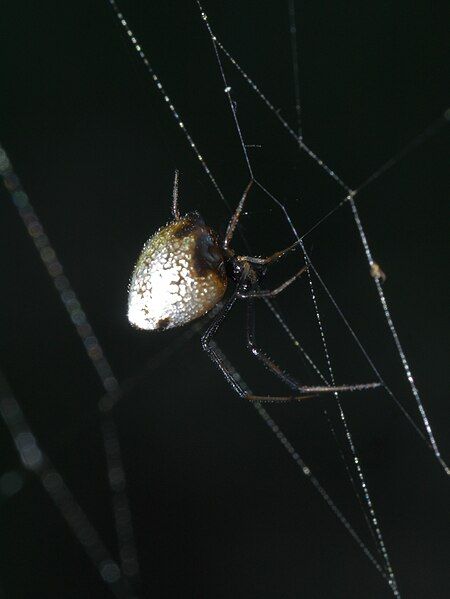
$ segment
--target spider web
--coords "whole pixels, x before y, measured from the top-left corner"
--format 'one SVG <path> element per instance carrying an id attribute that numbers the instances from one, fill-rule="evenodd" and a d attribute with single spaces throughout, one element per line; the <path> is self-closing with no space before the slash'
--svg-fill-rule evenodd
<path id="1" fill-rule="evenodd" d="M 305 144 L 299 117 L 296 133 L 251 78 L 235 60 L 213 33 L 207 16 L 199 4 L 202 17 L 212 41 L 219 68 L 249 174 L 256 182 L 259 189 L 280 208 L 295 238 L 300 239 L 304 259 L 308 267 L 308 284 L 321 344 L 323 364 L 319 366 L 292 332 L 279 308 L 266 301 L 269 309 L 289 339 L 325 384 L 335 384 L 333 363 L 318 288 L 328 297 L 377 378 L 417 432 L 428 444 L 443 467 L 448 470 L 442 459 L 390 312 L 380 279 L 373 277 L 379 300 L 414 399 L 418 407 L 424 432 L 386 383 L 324 281 L 303 241 L 314 230 L 321 227 L 336 211 L 350 207 L 370 269 L 375 265 L 357 206 L 358 194 L 399 161 L 402 155 L 446 122 L 444 117 L 418 137 L 399 155 L 389 161 L 353 190 Z M 119 543 L 120 565 L 112 558 L 58 473 L 40 448 L 20 408 L 4 382 L 2 414 L 11 431 L 24 465 L 39 475 L 45 488 L 58 506 L 97 567 L 103 579 L 118 597 L 129 597 L 131 592 L 128 582 L 139 585 L 139 570 L 119 444 L 111 409 L 121 397 L 121 391 L 98 341 L 74 291 L 62 270 L 62 266 L 7 157 L 4 153 L 1 165 L 2 175 L 23 220 L 34 241 L 104 386 L 107 395 L 100 401 L 101 424 L 115 516 L 117 538 Z M 303 232 L 298 233 L 291 214 L 282 201 L 258 180 L 241 127 L 239 115 L 239 94 L 235 97 L 224 68 L 224 59 L 228 59 L 258 99 L 262 101 L 302 151 L 342 189 L 344 198 Z M 353 485 L 359 482 L 361 503 L 374 543 L 375 553 L 368 547 L 265 408 L 259 404 L 254 405 L 257 411 L 328 505 L 381 575 L 387 580 L 394 595 L 400 596 L 362 465 L 342 406 L 336 393 L 336 403 L 350 459 L 346 465 Z M 220 198 L 226 202 L 224 194 L 183 120 L 115 2 L 109 0 L 135 49 L 143 60 L 164 100 Z M 154 366 L 201 329 L 201 324 L 196 323 L 171 343 L 156 360 Z M 293 56 L 298 55 L 294 7 L 289 3 Z M 300 88 L 298 63 L 294 61 L 296 113 L 300 116 Z M 241 383 L 245 385 L 241 375 L 230 364 Z M 137 384 L 134 377 L 128 385 Z"/>

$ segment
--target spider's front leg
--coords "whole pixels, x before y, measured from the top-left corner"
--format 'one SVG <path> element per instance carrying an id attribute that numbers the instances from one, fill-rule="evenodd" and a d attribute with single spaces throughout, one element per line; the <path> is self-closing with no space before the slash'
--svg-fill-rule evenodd
<path id="1" fill-rule="evenodd" d="M 255 298 L 274 297 L 280 293 L 285 289 L 306 271 L 307 267 L 303 266 L 298 272 L 276 288 L 272 290 L 257 290 L 246 292 L 239 293 L 239 297 L 244 299 Z"/>

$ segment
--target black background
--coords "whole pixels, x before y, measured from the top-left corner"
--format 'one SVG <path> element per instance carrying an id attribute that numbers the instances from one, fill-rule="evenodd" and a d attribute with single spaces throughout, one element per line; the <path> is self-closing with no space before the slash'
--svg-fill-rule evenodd
<path id="1" fill-rule="evenodd" d="M 236 397 L 201 348 L 198 334 L 164 357 L 184 331 L 148 334 L 131 329 L 126 320 L 126 288 L 131 269 L 146 238 L 168 219 L 173 170 L 181 169 L 181 210 L 198 209 L 212 226 L 223 233 L 229 215 L 118 24 L 107 2 L 27 2 L 2 3 L 0 137 L 120 382 L 144 374 L 113 411 L 120 431 L 143 580 L 140 596 L 239 598 L 388 597 L 385 583 L 251 407 Z M 443 113 L 448 99 L 444 2 L 308 2 L 297 6 L 303 127 L 306 142 L 353 188 Z M 103 390 L 11 201 L 3 188 L 0 195 L 2 366 L 36 436 L 115 556 L 115 536 L 96 407 Z M 447 421 L 448 357 L 445 346 L 446 234 L 448 128 L 440 131 L 360 194 L 358 204 L 376 258 L 388 276 L 384 288 L 438 441 L 448 457 Z M 385 393 L 378 391 L 342 399 L 403 597 L 447 597 L 448 552 L 446 478 L 435 459 Z M 232 207 L 249 179 L 208 35 L 194 3 L 123 2 L 119 4 Z M 2 497 L 2 589 L 5 598 L 112 596 L 36 479 L 24 472 L 24 487 L 12 497 Z M 311 258 L 390 386 L 418 423 L 417 410 L 384 319 L 349 209 L 344 207 L 305 239 Z M 256 177 L 284 203 L 300 234 L 343 198 L 343 191 L 303 154 L 228 63 L 224 63 L 246 142 L 262 146 L 249 149 Z M 296 123 L 286 3 L 248 2 L 209 3 L 205 8 L 216 33 L 289 122 Z M 298 404 L 270 407 L 269 411 L 367 543 L 371 542 L 323 411 L 327 407 L 342 448 L 346 448 L 331 397 Z M 293 242 L 292 234 L 280 210 L 258 190 L 252 191 L 241 227 L 254 253 L 263 255 Z M 317 292 L 337 382 L 368 382 L 375 378 L 322 291 Z M 244 310 L 240 304 L 219 333 L 220 344 L 256 393 L 286 393 L 245 351 Z M 324 370 L 325 365 L 306 279 L 284 292 L 277 303 L 291 328 Z M 318 383 L 262 305 L 257 317 L 259 342 L 302 381 Z M 21 468 L 6 428 L 1 424 L 1 473 Z M 298 253 L 272 269 L 267 284 L 275 285 L 298 267 L 302 259 Z"/>

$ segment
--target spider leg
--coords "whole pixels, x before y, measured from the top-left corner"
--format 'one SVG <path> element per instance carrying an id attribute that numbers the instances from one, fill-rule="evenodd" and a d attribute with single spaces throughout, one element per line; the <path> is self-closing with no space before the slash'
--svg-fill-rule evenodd
<path id="1" fill-rule="evenodd" d="M 263 265 L 269 264 L 276 261 L 290 251 L 294 249 L 299 245 L 300 241 L 297 241 L 284 249 L 274 253 L 268 257 L 260 258 L 262 257 L 244 256 L 239 256 L 238 259 L 241 260 L 256 264 Z"/>
<path id="2" fill-rule="evenodd" d="M 288 373 L 284 371 L 274 362 L 272 358 L 255 345 L 255 318 L 254 301 L 249 299 L 247 309 L 247 345 L 253 355 L 263 363 L 269 371 L 270 371 L 300 395 L 282 396 L 270 396 L 246 395 L 246 399 L 253 401 L 277 401 L 281 402 L 285 401 L 309 399 L 317 396 L 317 394 L 365 390 L 380 387 L 380 383 L 357 384 L 334 386 L 302 386 Z"/>
<path id="3" fill-rule="evenodd" d="M 304 387 L 299 386 L 298 389 L 300 393 L 306 393 L 310 392 L 314 394 L 306 395 L 278 396 L 268 396 L 246 395 L 246 399 L 253 401 L 260 401 L 283 402 L 291 401 L 295 400 L 298 401 L 306 399 L 315 398 L 320 394 L 342 392 L 366 390 L 380 387 L 381 383 L 367 383 L 369 384 L 346 385 L 331 387 L 324 386 L 322 387 L 318 386 Z"/>
<path id="4" fill-rule="evenodd" d="M 288 386 L 295 390 L 300 389 L 300 384 L 291 375 L 284 371 L 266 354 L 259 348 L 255 345 L 255 308 L 253 299 L 249 299 L 247 305 L 247 324 L 246 328 L 247 336 L 247 346 L 253 355 L 265 365 L 268 370 L 269 370 L 284 382 Z"/>
<path id="5" fill-rule="evenodd" d="M 278 287 L 272 290 L 257 290 L 243 293 L 239 293 L 239 297 L 244 299 L 253 298 L 273 297 L 277 295 L 281 292 L 292 283 L 300 276 L 304 273 L 307 267 L 303 266 L 297 273 L 288 279 Z"/>
<path id="6" fill-rule="evenodd" d="M 207 352 L 209 356 L 221 370 L 227 381 L 235 391 L 241 398 L 246 398 L 247 394 L 231 374 L 224 362 L 211 345 L 212 339 L 216 333 L 222 322 L 232 307 L 238 297 L 238 293 L 241 286 L 247 278 L 250 268 L 248 264 L 244 269 L 240 280 L 232 294 L 224 304 L 205 331 L 201 339 L 203 349 Z"/>
<path id="7" fill-rule="evenodd" d="M 220 369 L 230 385 L 240 397 L 253 401 L 275 401 L 279 402 L 295 400 L 301 400 L 315 397 L 320 393 L 335 393 L 339 391 L 351 391 L 364 390 L 379 387 L 379 383 L 334 386 L 302 386 L 289 374 L 285 372 L 267 355 L 256 346 L 254 340 L 254 304 L 251 298 L 248 303 L 247 322 L 247 344 L 252 353 L 274 374 L 300 395 L 284 396 L 259 396 L 247 393 L 231 373 L 225 363 L 212 346 L 212 340 L 224 319 L 236 301 L 241 295 L 239 291 L 249 276 L 250 268 L 248 263 L 244 268 L 238 285 L 207 328 L 201 339 L 203 348 Z"/>
<path id="8" fill-rule="evenodd" d="M 174 217 L 176 220 L 180 219 L 180 214 L 178 206 L 178 192 L 179 174 L 178 170 L 175 170 L 174 180 L 172 202 L 172 213 Z"/>
<path id="9" fill-rule="evenodd" d="M 223 244 L 223 248 L 226 249 L 231 241 L 235 230 L 239 220 L 247 195 L 253 183 L 253 179 L 251 179 L 245 190 L 237 207 L 234 213 L 229 222 Z"/>
<path id="10" fill-rule="evenodd" d="M 254 401 L 263 402 L 263 401 L 270 402 L 276 402 L 281 403 L 290 401 L 297 400 L 297 401 L 317 397 L 316 395 L 288 396 L 268 396 L 246 395 L 246 399 L 250 401 Z"/>

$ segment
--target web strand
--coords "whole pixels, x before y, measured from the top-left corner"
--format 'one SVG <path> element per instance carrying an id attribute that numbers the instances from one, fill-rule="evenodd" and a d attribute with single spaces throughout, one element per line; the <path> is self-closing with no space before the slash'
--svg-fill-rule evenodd
<path id="1" fill-rule="evenodd" d="M 377 541 L 380 552 L 385 562 L 391 585 L 395 596 L 399 597 L 397 585 L 388 554 L 378 522 L 362 468 L 346 418 L 339 398 L 339 394 L 335 392 L 339 413 L 358 476 L 370 517 L 369 523 L 373 533 Z M 307 267 L 307 274 L 318 327 L 326 360 L 328 370 L 332 386 L 336 385 L 329 351 L 327 342 L 317 301 L 316 295 L 310 270 Z M 309 266 L 309 259 L 303 242 L 301 242 L 301 248 L 305 259 L 305 263 Z"/>
<path id="2" fill-rule="evenodd" d="M 105 411 L 107 415 L 103 420 L 102 428 L 105 446 L 107 445 L 110 449 L 107 453 L 108 469 L 110 475 L 114 473 L 123 475 L 123 469 L 121 465 L 120 449 L 110 450 L 114 445 L 117 438 L 117 434 L 114 421 L 108 417 L 108 413 L 119 397 L 118 387 L 115 387 L 114 382 L 115 378 L 110 370 L 109 365 L 103 361 L 103 352 L 99 345 L 96 337 L 92 335 L 87 335 L 94 338 L 88 345 L 85 344 L 87 350 L 107 391 L 100 403 L 101 409 Z M 356 210 L 354 199 L 357 193 L 377 179 L 400 160 L 410 150 L 406 148 L 395 157 L 387 162 L 370 176 L 360 187 L 353 191 L 328 167 L 323 163 L 317 155 L 304 144 L 301 135 L 301 119 L 299 85 L 298 72 L 298 62 L 297 65 L 297 76 L 294 69 L 294 79 L 297 79 L 298 88 L 296 91 L 296 105 L 298 125 L 298 130 L 297 134 L 286 122 L 285 128 L 290 132 L 292 131 L 296 137 L 300 147 L 335 180 L 344 189 L 349 193 L 341 203 L 321 219 L 314 227 L 318 226 L 328 218 L 338 209 L 345 204 L 349 202 L 354 213 Z M 222 200 L 226 203 L 226 200 L 216 182 L 216 181 L 203 158 L 185 127 L 174 107 L 165 92 L 160 81 L 152 69 L 147 59 L 141 50 L 139 45 L 118 10 L 114 0 L 108 0 L 113 7 L 119 19 L 136 50 L 143 60 L 147 67 L 150 74 L 168 106 L 173 116 L 177 121 L 193 151 L 194 151 L 202 166 Z M 79 305 L 78 300 L 71 287 L 64 287 L 64 285 L 60 288 L 56 284 L 56 280 L 59 276 L 58 271 L 60 265 L 55 255 L 52 255 L 53 250 L 49 244 L 40 246 L 36 245 L 38 249 L 50 250 L 47 252 L 41 252 L 41 256 L 61 295 L 67 291 L 65 296 L 68 303 L 62 298 L 82 340 L 85 342 L 86 336 L 84 338 L 80 331 L 85 323 L 90 328 L 89 322 L 83 319 L 84 314 Z M 376 279 L 375 282 L 380 299 L 391 333 L 393 337 L 414 396 L 418 404 L 420 414 L 424 422 L 428 437 L 431 439 L 432 447 L 443 466 L 448 470 L 440 455 L 430 426 L 426 415 L 408 363 L 405 356 L 387 305 L 383 290 L 380 281 Z M 304 475 L 308 477 L 312 483 L 335 514 L 340 513 L 337 509 L 333 508 L 334 504 L 315 478 L 311 474 L 310 470 L 298 456 L 292 446 L 284 435 L 270 417 L 264 408 L 255 404 L 257 411 L 293 458 L 302 470 Z M 363 551 L 371 560 L 384 578 L 387 578 L 384 570 L 371 554 L 345 519 L 341 514 L 338 518 L 357 542 L 361 542 L 360 546 Z M 228 96 L 239 135 L 244 152 L 251 177 L 254 178 L 252 168 L 238 122 L 231 95 L 231 88 L 227 85 L 224 89 Z M 369 264 L 373 264 L 371 253 L 360 219 L 356 212 L 355 221 L 357 225 Z M 22 425 L 26 433 L 30 435 L 29 439 L 31 443 L 27 451 L 31 448 L 36 447 L 39 453 L 40 450 L 34 437 L 25 422 L 22 413 L 21 418 Z M 11 426 L 12 435 L 16 443 L 17 448 L 23 461 L 28 452 L 21 453 L 21 448 L 17 431 Z M 268 300 L 267 303 L 275 316 L 282 326 L 288 330 L 284 320 L 279 313 Z M 34 227 L 36 226 L 39 231 L 40 223 L 33 211 L 29 221 L 24 219 L 25 224 Z M 49 463 L 46 457 L 41 453 L 41 457 L 45 458 L 45 462 L 49 467 L 49 471 L 52 477 L 54 474 L 56 478 L 60 476 Z M 422 432 L 415 424 L 401 405 L 399 405 L 423 439 L 425 438 Z M 127 543 L 126 536 L 118 531 L 118 537 L 122 537 L 122 547 Z M 329 369 L 331 378 L 334 382 L 329 356 L 327 354 L 327 362 Z M 222 49 L 220 43 L 215 40 L 214 48 L 218 57 L 219 55 L 217 47 Z M 67 498 L 70 494 L 63 482 L 63 496 Z M 116 569 L 120 571 L 116 563 L 111 560 L 106 563 Z M 366 352 L 356 336 L 350 328 L 351 332 L 364 353 Z M 292 342 L 303 351 L 295 337 L 292 335 Z M 319 321 L 319 328 L 321 328 L 320 315 L 316 305 L 316 316 Z M 313 365 L 319 375 L 322 376 L 315 365 L 309 357 L 310 364 Z M 93 358 L 99 349 L 101 355 L 99 359 Z M 289 6 L 294 12 L 294 3 L 290 0 Z M 328 354 L 325 339 L 323 338 L 325 353 Z M 34 235 L 30 232 L 36 244 L 35 237 L 40 238 L 40 235 Z M 421 142 L 411 144 L 411 149 L 421 143 Z M 299 239 L 304 239 L 311 230 L 303 235 Z M 243 383 L 238 373 L 234 371 L 237 378 Z M 83 519 L 83 527 L 90 525 Z M 309 264 L 315 274 L 319 277 L 313 266 Z M 104 552 L 104 561 L 110 559 Z M 295 26 L 295 14 L 293 14 L 291 24 L 293 21 Z M 335 301 L 327 289 L 327 292 L 333 302 Z M 312 285 L 311 273 L 308 271 L 310 281 Z M 104 382 L 109 379 L 109 388 Z M 296 60 L 297 52 L 292 48 Z M 296 36 L 294 32 L 293 38 L 296 45 Z M 124 562 L 122 559 L 122 567 L 125 572 Z M 61 282 L 65 279 L 61 269 L 62 277 Z M 284 208 L 284 207 L 277 199 L 277 203 Z M 70 519 L 65 516 L 70 526 Z M 15 411 L 20 410 L 16 404 Z M 66 510 L 60 508 L 64 515 Z M 0 407 L 4 407 L 4 403 L 0 403 Z M 311 289 L 312 294 L 314 298 L 314 290 Z M 219 58 L 220 67 L 223 71 L 221 63 Z M 98 567 L 101 574 L 103 569 Z M 50 488 L 54 488 L 52 484 L 49 484 Z M 350 326 L 342 315 L 349 328 Z M 323 287 L 322 279 L 319 279 Z M 269 107 L 272 105 L 267 101 Z M 42 476 L 41 480 L 45 486 Z M 390 564 L 387 569 L 389 573 Z M 120 577 L 121 582 L 125 580 Z M 42 233 L 43 236 L 41 240 L 46 236 Z M 8 424 L 12 426 L 12 421 Z M 57 505 L 59 501 L 54 501 Z M 67 514 L 71 511 L 67 509 Z M 74 530 L 74 535 L 78 537 Z M 374 366 L 373 367 L 375 372 L 377 372 Z M 387 389 L 394 398 L 393 394 Z M 102 551 L 106 549 L 103 546 Z M 120 597 L 125 595 L 116 595 Z M 72 307 L 69 309 L 68 304 Z M 323 335 L 322 329 L 320 334 Z M 0 162 L 2 157 L 0 154 Z M 292 221 L 290 221 L 293 229 Z M 69 498 L 73 501 L 73 497 Z"/>
<path id="3" fill-rule="evenodd" d="M 301 239 L 304 239 L 318 227 L 342 207 L 356 197 L 364 189 L 375 182 L 380 176 L 384 174 L 415 149 L 427 141 L 432 136 L 449 123 L 450 115 L 450 111 L 448 111 L 427 127 L 423 132 L 419 134 L 412 140 L 399 152 L 389 159 L 370 176 L 361 183 L 355 190 L 351 190 L 349 194 L 341 200 L 338 204 L 322 217 L 308 230 L 302 234 Z"/>
<path id="4" fill-rule="evenodd" d="M 404 370 L 413 395 L 415 399 L 430 442 L 434 452 L 437 458 L 447 474 L 450 475 L 450 469 L 442 458 L 426 413 L 423 406 L 412 372 L 406 357 L 390 312 L 384 292 L 379 278 L 374 278 L 374 280 L 385 317 L 396 346 Z M 353 214 L 362 241 L 369 266 L 374 265 L 372 254 L 353 197 L 350 200 Z"/>
<path id="5" fill-rule="evenodd" d="M 244 155 L 251 178 L 254 179 L 252 168 L 246 149 L 246 145 L 244 141 L 237 117 L 234 105 L 230 95 L 231 89 L 227 82 L 221 63 L 216 44 L 216 39 L 209 25 L 207 16 L 203 11 L 200 3 L 197 3 L 201 11 L 203 20 L 205 21 L 213 43 L 214 49 L 225 87 L 225 91 L 228 95 L 230 106 L 236 126 Z M 308 147 L 302 142 L 301 146 L 307 154 L 345 189 L 350 193 L 351 191 L 335 173 Z M 122 23 L 127 29 L 127 33 L 132 39 L 133 44 L 135 44 L 135 38 L 124 19 Z M 118 12 L 116 4 L 110 1 L 114 8 L 118 17 L 122 17 L 121 13 Z M 289 128 L 286 122 L 286 127 Z"/>
<path id="6" fill-rule="evenodd" d="M 336 391 L 335 395 L 338 403 L 341 420 L 345 431 L 345 435 L 352 455 L 370 516 L 370 521 L 378 543 L 379 550 L 384 559 L 392 590 L 395 596 L 399 596 L 397 585 L 388 554 L 374 510 L 368 488 L 350 431 Z M 335 384 L 331 361 L 325 336 L 319 309 L 311 276 L 307 267 L 310 290 L 325 357 L 333 387 Z M 252 178 L 267 195 L 272 196 L 255 178 L 252 169 L 238 119 L 235 105 L 230 99 L 230 105 L 245 160 Z M 196 0 L 211 39 L 220 71 L 226 90 L 230 90 L 218 51 L 215 37 L 206 14 L 199 0 Z M 330 170 L 304 143 L 299 141 L 299 145 L 326 170 Z M 284 206 L 282 206 L 284 212 L 297 240 L 300 241 L 298 234 Z M 305 259 L 305 263 L 308 267 L 308 261 L 303 242 L 300 242 Z M 342 186 L 347 187 L 331 170 L 332 175 Z"/>
<path id="7" fill-rule="evenodd" d="M 10 388 L 2 372 L 0 370 L 0 412 L 14 442 L 24 468 L 34 474 L 40 481 L 43 487 L 62 516 L 66 521 L 74 536 L 80 543 L 102 579 L 117 599 L 132 599 L 134 595 L 116 562 L 110 555 L 95 529 L 65 483 L 62 477 L 52 464 L 41 448 L 36 437 L 32 432 L 19 405 Z"/>
<path id="8" fill-rule="evenodd" d="M 377 541 L 379 551 L 385 562 L 391 585 L 394 596 L 400 596 L 394 574 L 389 557 L 378 522 L 365 478 L 362 469 L 361 462 L 357 454 L 356 450 L 344 412 L 340 403 L 337 391 L 334 395 L 336 396 L 340 417 L 348 444 L 353 458 L 354 467 L 355 466 L 369 514 L 368 519 L 364 513 L 366 519 L 370 524 L 370 529 L 371 533 Z M 330 377 L 330 381 L 326 379 L 313 363 L 309 356 L 303 352 L 309 362 L 325 383 L 330 386 L 335 386 L 335 382 L 327 342 L 325 336 L 315 291 L 311 275 L 311 269 L 317 277 L 320 283 L 324 286 L 323 282 L 311 262 L 303 242 L 300 238 L 285 207 L 265 188 L 259 184 L 262 189 L 277 203 L 281 206 L 290 225 L 297 239 L 300 243 L 306 265 L 310 291 L 322 344 L 327 365 Z M 337 305 L 328 290 L 327 291 L 335 307 Z M 325 413 L 328 419 L 328 415 L 325 409 Z M 339 310 L 338 313 L 343 316 Z M 343 322 L 347 322 L 345 318 Z"/>
<path id="9" fill-rule="evenodd" d="M 443 115 L 430 125 L 422 132 L 415 137 L 400 151 L 384 163 L 376 170 L 355 189 L 352 195 L 353 199 L 362 190 L 370 185 L 389 170 L 410 153 L 425 142 L 432 136 L 437 133 L 440 129 L 448 124 L 450 116 L 449 111 L 446 111 Z"/>
<path id="10" fill-rule="evenodd" d="M 356 196 L 361 190 L 366 188 L 396 164 L 403 158 L 441 128 L 449 122 L 449 110 L 444 115 L 415 138 L 401 151 L 387 161 L 361 184 L 354 191 L 337 175 L 335 171 L 326 165 L 313 150 L 306 145 L 303 138 L 299 140 L 299 137 L 266 96 L 215 36 L 214 45 L 221 50 L 248 84 L 281 124 L 286 131 L 295 139 L 300 149 L 305 151 L 339 186 L 347 192 L 346 197 L 334 208 L 325 215 L 300 238 L 303 239 L 339 209 Z M 400 343 L 387 302 L 379 280 L 374 278 L 379 298 L 383 311 L 403 365 L 407 379 L 414 397 L 431 446 L 436 457 L 446 473 L 450 473 L 449 467 L 442 458 L 432 431 L 431 426 L 418 390 L 414 382 L 411 369 Z M 362 227 L 360 227 L 354 213 L 354 219 L 365 250 L 368 243 Z M 369 268 L 374 264 L 368 258 Z M 281 206 L 280 202 L 276 200 L 277 204 Z"/>
<path id="11" fill-rule="evenodd" d="M 237 116 L 231 95 L 231 88 L 228 84 L 225 74 L 223 70 L 218 52 L 215 42 L 215 38 L 209 26 L 206 14 L 202 11 L 200 3 L 197 3 L 201 11 L 203 20 L 205 21 L 209 31 L 225 88 L 225 93 L 227 94 L 234 121 L 236 126 L 250 176 L 254 180 L 252 168 Z M 154 73 L 140 47 L 136 47 L 137 42 L 135 37 L 123 16 L 118 10 L 116 3 L 109 0 L 122 24 L 126 29 L 128 35 L 138 51 L 142 58 L 145 58 L 144 62 L 151 73 L 153 79 L 156 83 L 162 94 L 163 90 L 158 79 L 155 79 Z M 328 169 L 325 164 L 320 161 L 310 149 L 305 147 L 305 151 L 315 160 L 321 164 L 322 168 Z M 197 155 L 198 153 L 195 144 L 186 129 L 184 129 L 191 147 Z M 204 167 L 210 172 L 202 156 L 200 161 Z M 331 170 L 331 176 L 340 179 Z M 166 101 L 170 102 L 170 106 L 172 106 L 171 102 L 164 93 Z M 180 119 L 178 114 L 175 114 L 176 120 Z"/>
<path id="12" fill-rule="evenodd" d="M 370 561 L 382 577 L 389 583 L 388 577 L 384 570 L 359 536 L 346 518 L 316 477 L 313 474 L 310 468 L 301 457 L 279 427 L 274 420 L 260 402 L 256 401 L 251 404 L 256 410 L 258 414 L 283 446 L 300 469 L 303 475 L 308 479 L 332 512 L 354 540 L 364 554 Z M 216 342 L 210 342 L 214 350 L 226 366 L 228 370 L 238 384 L 247 394 L 252 395 L 252 391 L 219 347 Z"/>
<path id="13" fill-rule="evenodd" d="M 122 461 L 121 451 L 115 423 L 110 411 L 120 393 L 119 385 L 110 365 L 73 288 L 70 283 L 35 211 L 13 168 L 5 151 L 0 144 L 0 175 L 39 254 L 66 310 L 84 346 L 86 352 L 99 377 L 106 394 L 99 406 L 102 435 L 112 499 L 112 504 L 123 574 L 138 585 L 140 577 L 139 568 L 126 486 L 125 473 Z"/>
<path id="14" fill-rule="evenodd" d="M 307 255 L 308 269 L 312 270 L 334 307 L 374 373 L 377 379 L 418 435 L 427 445 L 432 452 L 433 448 L 425 435 L 412 418 L 387 384 L 383 377 L 356 334 L 345 315 L 316 269 L 309 255 Z M 288 327 L 284 318 L 274 308 L 272 303 L 266 299 L 266 303 L 296 348 L 300 348 L 300 344 Z M 296 235 L 297 233 L 288 213 L 285 209 L 284 205 L 265 188 L 262 188 L 284 212 L 286 219 Z M 320 372 L 315 366 L 310 357 L 304 353 L 307 360 L 318 375 L 324 380 Z M 439 461 L 446 471 L 448 467 L 440 456 Z M 297 240 L 303 242 L 304 235 Z M 257 182 L 261 188 L 263 186 Z M 304 244 L 302 243 L 304 249 Z"/>
<path id="15" fill-rule="evenodd" d="M 215 178 L 212 173 L 185 125 L 170 98 L 167 94 L 165 89 L 159 77 L 153 68 L 147 56 L 127 22 L 119 8 L 115 0 L 107 0 L 111 6 L 120 24 L 126 33 L 134 49 L 144 64 L 157 89 L 163 98 L 170 111 L 172 116 L 175 120 L 182 131 L 190 147 L 196 156 L 219 196 L 231 212 L 231 209 Z"/>
<path id="16" fill-rule="evenodd" d="M 215 43 L 228 59 L 248 84 L 260 98 L 282 126 L 296 142 L 300 149 L 304 150 L 309 157 L 317 164 L 344 189 L 350 194 L 352 191 L 335 172 L 320 159 L 311 148 L 306 145 L 303 138 L 299 138 L 295 131 L 282 116 L 281 113 L 263 93 L 227 50 L 218 38 L 215 36 Z"/>
<path id="17" fill-rule="evenodd" d="M 215 42 L 217 46 L 223 53 L 234 67 L 282 126 L 297 143 L 313 160 L 351 196 L 355 197 L 360 191 L 368 186 L 389 170 L 410 153 L 442 128 L 450 123 L 450 109 L 446 110 L 443 115 L 438 118 L 412 140 L 400 151 L 384 163 L 360 184 L 354 189 L 348 186 L 336 172 L 323 162 L 315 152 L 305 144 L 304 139 L 299 137 L 295 131 L 283 117 L 280 110 L 276 108 L 273 104 L 235 59 L 218 38 L 215 36 Z M 321 218 L 312 228 L 307 234 L 323 222 L 348 201 L 347 195 L 340 203 Z"/>
<path id="18" fill-rule="evenodd" d="M 228 98 L 230 107 L 237 132 L 251 180 L 255 180 L 251 163 L 249 157 L 246 144 L 244 140 L 242 132 L 237 115 L 236 108 L 231 96 L 231 88 L 228 83 L 220 58 L 216 41 L 216 38 L 212 31 L 206 14 L 203 10 L 201 3 L 197 0 L 196 1 L 201 13 L 201 16 L 205 23 L 211 39 L 222 79 L 225 86 L 225 92 Z"/>

